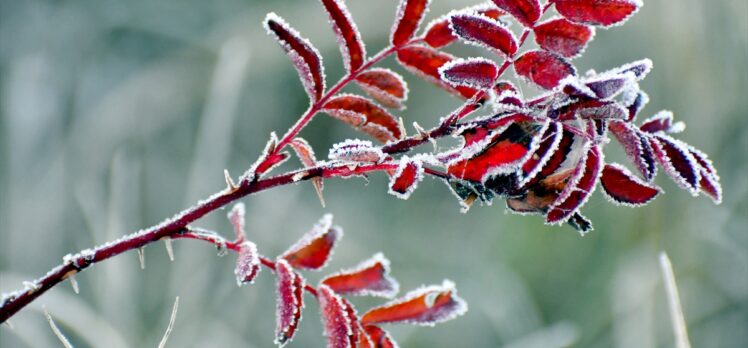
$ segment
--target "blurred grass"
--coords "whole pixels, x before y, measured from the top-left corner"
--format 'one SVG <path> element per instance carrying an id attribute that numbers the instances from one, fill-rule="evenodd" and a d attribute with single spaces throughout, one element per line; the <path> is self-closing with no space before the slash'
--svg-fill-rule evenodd
<path id="1" fill-rule="evenodd" d="M 664 249 L 672 257 L 693 347 L 743 347 L 748 341 L 748 169 L 748 99 L 748 4 L 744 1 L 646 0 L 644 8 L 624 26 L 600 31 L 576 67 L 600 71 L 642 57 L 652 58 L 656 67 L 642 85 L 652 98 L 645 115 L 667 107 L 689 126 L 681 138 L 710 154 L 721 173 L 726 201 L 718 207 L 705 198 L 693 199 L 662 176 L 657 180 L 668 193 L 643 209 L 615 207 L 597 194 L 584 209 L 597 228 L 583 239 L 570 229 L 544 226 L 540 218 L 506 215 L 500 203 L 460 214 L 456 202 L 441 183 L 427 179 L 408 202 L 387 196 L 384 177 L 331 181 L 326 184 L 327 209 L 321 208 L 310 185 L 287 186 L 246 199 L 249 233 L 266 255 L 281 252 L 325 212 L 333 212 L 347 233 L 329 269 L 350 266 L 382 249 L 392 261 L 394 274 L 406 289 L 451 278 L 472 308 L 465 317 L 433 328 L 391 327 L 403 347 L 552 347 L 668 347 L 674 344 L 656 255 Z M 260 21 L 268 11 L 276 11 L 311 39 L 323 53 L 330 82 L 342 75 L 341 59 L 320 5 L 314 1 L 159 0 L 155 1 L 0 1 L 0 292 L 20 287 L 20 281 L 42 275 L 64 255 L 153 224 L 222 187 L 222 168 L 239 175 L 254 159 L 272 130 L 283 132 L 307 106 L 307 100 L 286 57 L 261 28 Z M 15 329 L 0 326 L 0 347 L 45 347 L 58 345 L 39 308 L 45 304 L 75 346 L 157 346 L 166 326 L 174 296 L 180 296 L 180 309 L 169 345 L 175 347 L 230 346 L 271 347 L 274 324 L 273 278 L 265 271 L 252 287 L 234 287 L 232 257 L 219 258 L 204 244 L 176 243 L 176 262 L 170 263 L 161 245 L 146 249 L 147 270 L 141 272 L 135 252 L 106 262 L 79 276 L 82 292 L 77 296 L 64 284 L 12 319 Z M 436 89 L 406 74 L 412 92 L 403 119 L 430 126 L 459 102 Z M 385 45 L 396 2 L 392 0 L 376 3 L 348 0 L 371 53 Z M 330 118 L 321 117 L 304 134 L 322 158 L 333 142 L 359 135 Z M 310 300 L 294 347 L 322 346 L 316 304 Z M 434 1 L 431 18 L 473 1 Z M 200 222 L 200 226 L 229 231 L 220 211 Z M 360 311 L 378 301 L 358 299 Z M 455 48 L 462 54 L 482 54 L 473 48 Z"/>

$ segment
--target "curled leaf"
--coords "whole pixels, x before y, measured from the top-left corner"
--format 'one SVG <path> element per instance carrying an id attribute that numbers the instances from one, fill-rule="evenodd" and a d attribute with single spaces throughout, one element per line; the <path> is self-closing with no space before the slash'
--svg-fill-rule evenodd
<path id="1" fill-rule="evenodd" d="M 321 1 L 328 13 L 335 33 L 337 37 L 341 53 L 344 59 L 345 65 L 349 72 L 358 69 L 362 65 L 366 58 L 366 53 L 364 43 L 352 17 L 345 4 L 342 0 L 321 0 Z"/>
<path id="2" fill-rule="evenodd" d="M 295 334 L 301 317 L 303 306 L 303 296 L 304 280 L 295 272 L 286 260 L 280 259 L 276 263 L 276 283 L 277 299 L 276 316 L 277 322 L 275 343 L 282 346 L 291 340 Z"/>
<path id="3" fill-rule="evenodd" d="M 240 246 L 240 248 L 234 272 L 237 280 L 237 284 L 240 285 L 247 283 L 252 283 L 261 269 L 260 264 L 259 256 L 256 245 L 252 242 L 248 241 L 244 241 Z"/>
<path id="4" fill-rule="evenodd" d="M 445 280 L 441 286 L 434 285 L 413 290 L 401 298 L 370 310 L 361 317 L 361 322 L 365 327 L 374 324 L 402 322 L 419 325 L 432 326 L 437 323 L 447 321 L 464 314 L 467 310 L 467 304 L 457 294 L 452 281 Z"/>
<path id="5" fill-rule="evenodd" d="M 638 130 L 628 122 L 616 121 L 612 121 L 609 126 L 611 132 L 622 146 L 626 154 L 641 174 L 647 181 L 651 181 L 654 177 L 656 173 L 656 166 L 654 154 L 651 145 L 645 136 Z"/>
<path id="6" fill-rule="evenodd" d="M 403 102 L 407 99 L 408 91 L 407 85 L 403 78 L 398 74 L 389 69 L 383 68 L 372 68 L 358 75 L 355 80 L 360 87 L 370 96 L 383 105 L 392 108 L 403 108 Z"/>
<path id="7" fill-rule="evenodd" d="M 556 201 L 551 205 L 546 216 L 546 223 L 551 224 L 565 222 L 577 212 L 584 204 L 594 190 L 604 164 L 602 152 L 598 146 L 592 146 L 585 150 L 583 157 L 577 164 Z"/>
<path id="8" fill-rule="evenodd" d="M 325 214 L 321 220 L 298 241 L 278 258 L 286 260 L 290 266 L 297 269 L 318 270 L 325 266 L 331 255 L 333 247 L 342 236 L 342 229 L 336 226 L 332 226 L 332 214 Z"/>
<path id="9" fill-rule="evenodd" d="M 388 332 L 375 325 L 367 325 L 363 327 L 365 331 L 372 344 L 371 348 L 397 348 L 398 346 L 395 342 L 391 337 Z"/>
<path id="10" fill-rule="evenodd" d="M 603 190 L 610 199 L 617 203 L 632 206 L 638 206 L 646 204 L 657 196 L 661 192 L 660 188 L 652 184 L 645 182 L 633 175 L 624 167 L 618 164 L 606 164 L 602 172 L 600 180 Z"/>
<path id="11" fill-rule="evenodd" d="M 374 296 L 378 296 L 390 298 L 398 292 L 399 286 L 396 280 L 390 277 L 390 262 L 381 253 L 377 253 L 371 258 L 363 262 L 351 269 L 341 271 L 323 279 L 321 283 L 328 286 L 336 293 L 343 295 Z"/>
<path id="12" fill-rule="evenodd" d="M 280 17 L 273 13 L 269 13 L 265 18 L 264 25 L 269 34 L 274 35 L 284 50 L 291 59 L 300 76 L 307 93 L 314 102 L 318 101 L 324 92 L 325 86 L 324 69 L 321 56 L 315 47 L 306 39 L 300 36 L 298 32 L 292 28 Z"/>
<path id="13" fill-rule="evenodd" d="M 697 196 L 700 187 L 701 175 L 699 165 L 689 149 L 689 146 L 680 141 L 663 134 L 648 138 L 653 149 L 657 161 L 676 184 L 682 188 L 689 191 L 692 195 Z"/>
<path id="14" fill-rule="evenodd" d="M 430 0 L 401 0 L 398 7 L 396 15 L 396 19 L 393 25 L 390 42 L 395 46 L 400 46 L 408 42 L 418 28 L 429 6 Z"/>
<path id="15" fill-rule="evenodd" d="M 321 110 L 384 143 L 401 139 L 404 135 L 403 129 L 395 117 L 385 110 L 364 97 L 350 94 L 343 94 L 332 98 L 325 103 Z"/>

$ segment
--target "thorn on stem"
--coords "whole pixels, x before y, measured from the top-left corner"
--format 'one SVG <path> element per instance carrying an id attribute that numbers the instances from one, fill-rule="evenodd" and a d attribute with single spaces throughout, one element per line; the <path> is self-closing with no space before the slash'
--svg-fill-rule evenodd
<path id="1" fill-rule="evenodd" d="M 4 322 L 10 330 L 14 330 L 15 328 L 10 319 L 9 319 Z"/>
<path id="2" fill-rule="evenodd" d="M 325 208 L 326 204 L 325 205 L 325 200 L 323 194 L 322 178 L 318 177 L 316 177 L 312 179 L 311 180 L 322 207 Z"/>
<path id="3" fill-rule="evenodd" d="M 43 307 L 43 311 L 46 318 L 53 332 L 65 348 L 73 348 L 73 346 L 70 342 L 59 329 L 55 323 L 53 319 L 47 310 L 46 307 Z"/>
<path id="4" fill-rule="evenodd" d="M 173 263 L 174 259 L 174 254 L 172 242 L 170 238 L 164 238 L 165 245 L 168 256 L 171 262 L 172 261 Z"/>
<path id="5" fill-rule="evenodd" d="M 178 310 L 179 300 L 179 296 L 177 296 L 175 300 L 170 318 L 169 323 L 163 337 L 162 338 L 158 346 L 158 348 L 164 348 L 173 329 L 176 316 Z"/>
<path id="6" fill-rule="evenodd" d="M 77 281 L 73 275 L 72 275 L 68 277 L 68 278 L 75 294 L 79 294 L 80 290 L 79 289 L 79 285 Z"/>
<path id="7" fill-rule="evenodd" d="M 145 262 L 144 247 L 142 247 L 137 249 L 138 256 L 141 270 L 144 270 L 145 268 Z"/>
<path id="8" fill-rule="evenodd" d="M 224 175 L 226 184 L 229 191 L 233 191 L 237 189 L 238 187 L 233 180 L 228 170 L 229 169 L 224 169 Z"/>

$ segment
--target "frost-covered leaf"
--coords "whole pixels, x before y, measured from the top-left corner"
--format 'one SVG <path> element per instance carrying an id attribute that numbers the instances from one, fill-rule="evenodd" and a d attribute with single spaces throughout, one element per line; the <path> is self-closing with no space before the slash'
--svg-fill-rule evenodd
<path id="1" fill-rule="evenodd" d="M 244 203 L 240 202 L 233 206 L 227 215 L 227 217 L 233 228 L 237 240 L 245 240 L 245 207 Z"/>
<path id="2" fill-rule="evenodd" d="M 420 160 L 411 158 L 404 156 L 400 161 L 400 163 L 397 169 L 390 179 L 388 192 L 401 199 L 408 199 L 412 192 L 416 189 L 418 184 L 424 178 L 424 169 Z"/>
<path id="3" fill-rule="evenodd" d="M 349 162 L 372 163 L 379 163 L 384 160 L 386 156 L 379 147 L 374 147 L 370 141 L 366 141 L 355 139 L 349 139 L 342 142 L 334 144 L 328 156 L 332 160 L 336 160 Z"/>
<path id="4" fill-rule="evenodd" d="M 538 147 L 522 167 L 523 174 L 518 186 L 523 186 L 537 177 L 541 170 L 551 158 L 558 149 L 563 137 L 563 128 L 561 123 L 553 121 L 543 134 Z"/>
<path id="5" fill-rule="evenodd" d="M 512 56 L 518 49 L 517 41 L 512 33 L 497 21 L 482 15 L 475 13 L 457 13 L 450 17 L 451 27 L 456 35 L 465 41 L 469 43 L 495 50 L 502 53 L 507 56 Z"/>
<path id="6" fill-rule="evenodd" d="M 551 224 L 565 222 L 582 207 L 594 190 L 604 164 L 602 152 L 598 146 L 590 146 L 575 167 L 571 176 L 556 200 L 551 206 L 546 216 L 546 223 Z"/>
<path id="7" fill-rule="evenodd" d="M 274 35 L 284 50 L 288 55 L 292 61 L 300 76 L 307 93 L 314 102 L 318 101 L 324 92 L 325 88 L 324 68 L 322 64 L 322 57 L 314 46 L 306 39 L 300 36 L 298 32 L 292 28 L 281 18 L 273 13 L 269 13 L 266 17 L 264 23 L 266 29 L 269 33 Z"/>
<path id="8" fill-rule="evenodd" d="M 514 62 L 514 68 L 518 75 L 525 78 L 546 89 L 551 89 L 557 86 L 561 80 L 569 76 L 576 74 L 574 67 L 567 60 L 562 57 L 550 52 L 541 50 L 532 50 L 525 53 Z"/>
<path id="9" fill-rule="evenodd" d="M 532 27 L 540 17 L 541 13 L 541 8 L 538 0 L 492 0 L 496 5 L 510 14 L 526 27 Z"/>
<path id="10" fill-rule="evenodd" d="M 556 18 L 544 22 L 534 27 L 535 39 L 536 43 L 542 48 L 568 58 L 574 57 L 580 54 L 585 48 L 594 35 L 594 28 L 581 24 L 574 23 L 562 18 Z"/>
<path id="11" fill-rule="evenodd" d="M 442 16 L 430 22 L 426 28 L 424 35 L 424 41 L 430 46 L 434 48 L 439 48 L 444 47 L 452 43 L 457 39 L 450 25 L 449 18 L 455 13 L 476 13 L 482 15 L 491 19 L 496 20 L 506 13 L 499 9 L 493 4 L 487 1 L 487 3 L 481 4 Z"/>
<path id="12" fill-rule="evenodd" d="M 574 135 L 568 131 L 562 131 L 562 137 L 557 148 L 553 151 L 551 156 L 541 170 L 537 178 L 543 178 L 548 177 L 557 172 L 561 168 L 562 164 L 566 161 L 568 156 L 571 152 L 574 144 Z"/>
<path id="13" fill-rule="evenodd" d="M 365 325 L 364 329 L 372 345 L 371 348 L 397 348 L 398 346 L 394 340 L 391 337 L 388 332 L 375 325 Z"/>
<path id="14" fill-rule="evenodd" d="M 689 149 L 690 147 L 682 142 L 665 135 L 660 134 L 649 138 L 657 161 L 665 171 L 678 186 L 689 191 L 692 195 L 697 196 L 700 187 L 699 184 L 701 179 L 701 175 L 698 164 Z"/>
<path id="15" fill-rule="evenodd" d="M 634 83 L 636 79 L 634 74 L 631 72 L 621 74 L 610 74 L 612 75 L 602 74 L 586 80 L 585 83 L 586 87 L 590 89 L 598 99 L 609 99 L 614 97 L 621 93 L 625 88 Z"/>
<path id="16" fill-rule="evenodd" d="M 390 42 L 395 46 L 401 46 L 409 41 L 418 28 L 429 6 L 430 0 L 401 0 L 398 7 L 396 15 L 396 19 L 393 25 Z"/>
<path id="17" fill-rule="evenodd" d="M 477 90 L 464 86 L 453 87 L 441 80 L 441 76 L 438 69 L 445 64 L 456 59 L 451 55 L 444 52 L 438 51 L 426 46 L 414 45 L 397 50 L 397 59 L 400 64 L 409 71 L 425 80 L 443 88 L 452 93 L 465 98 L 469 98 L 476 94 Z"/>
<path id="18" fill-rule="evenodd" d="M 373 296 L 378 296 L 391 298 L 398 292 L 399 286 L 396 280 L 389 275 L 390 271 L 390 262 L 381 253 L 377 253 L 371 258 L 350 269 L 340 271 L 323 279 L 321 283 L 327 285 L 335 292 L 342 295 Z"/>
<path id="19" fill-rule="evenodd" d="M 482 58 L 471 58 L 467 59 L 457 59 L 445 64 L 439 68 L 439 72 L 443 80 L 455 86 L 466 86 L 478 89 L 489 89 L 493 87 L 495 82 L 498 77 L 498 66 L 492 61 Z"/>
<path id="20" fill-rule="evenodd" d="M 691 154 L 699 165 L 700 169 L 701 179 L 699 183 L 702 192 L 711 197 L 716 204 L 720 204 L 722 200 L 722 190 L 719 176 L 710 159 L 703 152 L 691 147 L 689 150 Z"/>
<path id="21" fill-rule="evenodd" d="M 325 214 L 321 220 L 298 241 L 282 254 L 278 257 L 287 261 L 289 265 L 297 269 L 318 270 L 325 266 L 331 255 L 333 248 L 343 234 L 342 229 L 336 226 L 332 226 L 332 214 Z"/>
<path id="22" fill-rule="evenodd" d="M 289 142 L 289 144 L 294 150 L 297 156 L 301 161 L 303 165 L 307 168 L 315 166 L 317 162 L 313 149 L 311 147 L 305 139 L 298 137 Z M 321 177 L 316 177 L 309 179 L 313 185 L 323 207 L 324 207 L 323 188 L 323 181 Z"/>
<path id="23" fill-rule="evenodd" d="M 645 92 L 641 91 L 636 91 L 636 95 L 632 97 L 630 103 L 625 104 L 629 112 L 626 121 L 629 122 L 634 122 L 634 121 L 639 113 L 646 105 L 649 101 L 649 97 Z"/>
<path id="24" fill-rule="evenodd" d="M 236 262 L 234 273 L 236 278 L 238 286 L 247 283 L 252 283 L 261 269 L 259 255 L 255 243 L 249 241 L 245 241 L 240 244 L 240 248 Z"/>
<path id="25" fill-rule="evenodd" d="M 623 148 L 626 154 L 646 181 L 651 181 L 654 177 L 656 173 L 656 166 L 653 152 L 649 142 L 634 126 L 627 122 L 613 121 L 608 127 Z"/>
<path id="26" fill-rule="evenodd" d="M 301 316 L 301 312 L 304 306 L 303 301 L 303 295 L 304 281 L 292 268 L 286 260 L 280 259 L 276 263 L 276 285 L 277 297 L 276 318 L 277 322 L 275 343 L 282 346 L 291 340 L 296 332 Z"/>
<path id="27" fill-rule="evenodd" d="M 639 9 L 642 5 L 641 0 L 556 0 L 555 5 L 558 12 L 563 16 L 571 21 L 607 27 L 622 23 Z"/>
<path id="28" fill-rule="evenodd" d="M 358 75 L 355 80 L 360 87 L 370 96 L 383 105 L 392 108 L 403 108 L 403 102 L 407 99 L 408 91 L 407 84 L 401 76 L 391 70 L 384 68 L 372 68 Z"/>
<path id="29" fill-rule="evenodd" d="M 331 288 L 323 284 L 318 287 L 318 297 L 320 304 L 321 315 L 328 343 L 328 347 L 335 348 L 339 348 L 354 347 L 353 335 L 354 325 L 349 318 L 345 304 L 342 298 L 335 293 Z"/>
<path id="30" fill-rule="evenodd" d="M 662 110 L 653 116 L 643 121 L 640 127 L 641 130 L 648 133 L 656 133 L 660 132 L 673 133 L 678 133 L 685 129 L 685 123 L 680 122 L 673 123 L 673 115 L 672 111 L 666 110 Z"/>
<path id="31" fill-rule="evenodd" d="M 657 196 L 661 192 L 660 188 L 653 184 L 648 183 L 635 176 L 624 167 L 616 163 L 606 164 L 602 172 L 600 180 L 603 190 L 610 199 L 617 203 L 632 206 L 638 206 L 646 204 Z"/>
<path id="32" fill-rule="evenodd" d="M 365 46 L 353 19 L 345 4 L 342 0 L 321 0 L 321 1 L 328 13 L 335 33 L 337 38 L 341 53 L 344 59 L 345 65 L 349 72 L 358 69 L 362 65 L 366 58 Z"/>
<path id="33" fill-rule="evenodd" d="M 603 102 L 599 105 L 588 107 L 580 107 L 576 112 L 579 118 L 583 119 L 604 120 L 624 120 L 628 115 L 628 111 L 617 103 L 613 102 Z"/>
<path id="34" fill-rule="evenodd" d="M 370 310 L 361 317 L 361 323 L 365 325 L 400 322 L 421 325 L 431 326 L 435 324 L 453 319 L 458 316 L 463 315 L 467 310 L 467 304 L 458 296 L 452 282 L 445 280 L 441 286 L 434 285 L 420 288 L 412 291 L 401 298 Z"/>
<path id="35" fill-rule="evenodd" d="M 325 103 L 321 110 L 363 132 L 384 143 L 401 139 L 404 135 L 403 129 L 395 117 L 387 111 L 366 98 L 360 96 L 349 94 L 342 94 L 332 98 Z"/>
<path id="36" fill-rule="evenodd" d="M 652 70 L 653 64 L 651 60 L 646 58 L 640 60 L 628 63 L 621 66 L 599 74 L 600 75 L 608 76 L 619 75 L 623 75 L 629 73 L 633 73 L 637 82 L 646 77 L 649 72 Z"/>

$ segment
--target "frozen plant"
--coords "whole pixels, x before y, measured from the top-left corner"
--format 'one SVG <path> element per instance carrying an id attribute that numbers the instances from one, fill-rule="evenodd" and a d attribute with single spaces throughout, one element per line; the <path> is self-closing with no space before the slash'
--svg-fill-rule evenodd
<path id="1" fill-rule="evenodd" d="M 326 215 L 301 241 L 274 260 L 260 256 L 256 245 L 244 237 L 243 209 L 239 204 L 229 216 L 236 230 L 236 240 L 229 241 L 215 233 L 190 227 L 197 219 L 248 195 L 278 186 L 309 180 L 323 203 L 323 180 L 382 172 L 390 177 L 388 192 L 406 200 L 426 176 L 445 182 L 465 211 L 476 202 L 489 204 L 501 198 L 510 212 L 542 215 L 548 224 L 567 224 L 584 234 L 592 230 L 592 223 L 579 211 L 598 185 L 614 203 L 641 207 L 663 192 L 654 182 L 658 167 L 692 195 L 705 194 L 718 203 L 722 200 L 719 178 L 707 155 L 673 136 L 685 129 L 667 110 L 641 121 L 637 120 L 649 98 L 638 86 L 652 68 L 652 61 L 643 59 L 600 73 L 579 74 L 571 61 L 582 54 L 598 29 L 622 24 L 643 5 L 636 0 L 495 0 L 449 13 L 434 20 L 417 35 L 430 1 L 426 0 L 402 0 L 397 9 L 388 46 L 368 57 L 362 38 L 343 0 L 321 0 L 338 41 L 347 73 L 328 88 L 321 55 L 314 45 L 276 14 L 267 14 L 263 27 L 278 41 L 298 72 L 311 104 L 284 136 L 272 134 L 260 156 L 236 181 L 226 172 L 226 188 L 160 224 L 106 244 L 65 258 L 64 263 L 20 290 L 2 296 L 0 320 L 5 321 L 48 289 L 95 263 L 157 241 L 187 238 L 204 241 L 239 253 L 235 271 L 239 284 L 251 282 L 263 265 L 276 273 L 278 289 L 278 344 L 282 345 L 294 336 L 303 306 L 304 290 L 319 300 L 329 347 L 392 347 L 395 343 L 378 325 L 393 321 L 428 325 L 455 317 L 467 309 L 450 282 L 417 290 L 398 300 L 359 315 L 344 295 L 393 296 L 398 284 L 388 276 L 389 263 L 380 254 L 350 270 L 328 276 L 316 288 L 307 284 L 299 271 L 323 267 L 341 233 Z M 391 55 L 407 71 L 446 90 L 465 102 L 427 130 L 414 123 L 415 133 L 408 135 L 403 121 L 393 113 L 403 108 L 409 92 L 404 78 L 396 72 L 375 65 Z M 309 143 L 298 135 L 315 117 L 324 113 L 349 125 L 374 140 L 345 140 L 331 147 L 327 160 L 318 160 Z M 462 144 L 446 151 L 413 153 L 415 147 L 449 136 L 460 139 Z M 485 48 L 485 57 L 459 58 L 444 50 L 457 42 Z M 604 149 L 613 139 L 623 147 L 632 168 L 605 160 Z M 533 95 L 524 95 L 506 75 L 511 67 L 518 78 L 540 89 Z M 273 175 L 273 169 L 291 158 L 290 149 L 301 162 L 300 169 Z M 363 94 L 340 93 L 350 84 L 358 84 Z M 523 47 L 532 35 L 539 48 L 531 49 Z"/>

